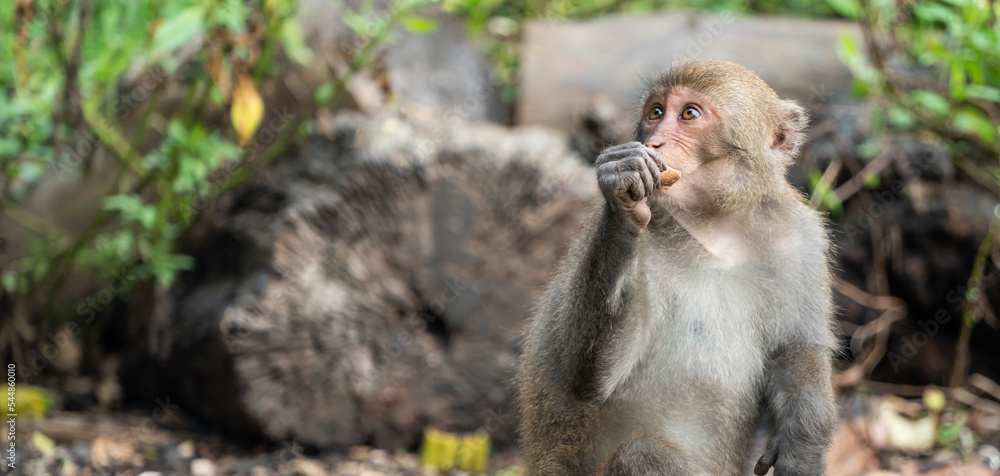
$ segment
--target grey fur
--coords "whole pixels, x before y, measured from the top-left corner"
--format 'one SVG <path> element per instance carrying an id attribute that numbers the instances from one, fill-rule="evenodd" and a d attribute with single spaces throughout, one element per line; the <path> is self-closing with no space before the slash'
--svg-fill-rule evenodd
<path id="1" fill-rule="evenodd" d="M 820 217 L 785 180 L 748 193 L 705 179 L 713 192 L 739 195 L 724 206 L 695 212 L 678 207 L 667 194 L 653 193 L 660 166 L 639 142 L 609 148 L 598 160 L 597 175 L 604 197 L 587 220 L 536 309 L 525 343 L 519 385 L 523 445 L 529 461 L 528 474 L 666 474 L 749 475 L 760 455 L 750 455 L 751 440 L 764 415 L 773 416 L 772 437 L 757 467 L 764 472 L 773 465 L 777 476 L 823 474 L 824 457 L 837 422 L 831 379 L 835 340 L 830 328 L 831 304 L 826 232 Z M 799 149 L 807 119 L 806 112 L 792 102 L 770 101 L 786 135 L 764 154 L 747 157 L 747 150 L 733 150 L 720 167 L 745 167 L 749 173 L 779 174 Z M 647 226 L 635 212 L 638 203 L 648 203 L 651 214 Z M 651 88 L 677 84 L 664 75 Z"/>

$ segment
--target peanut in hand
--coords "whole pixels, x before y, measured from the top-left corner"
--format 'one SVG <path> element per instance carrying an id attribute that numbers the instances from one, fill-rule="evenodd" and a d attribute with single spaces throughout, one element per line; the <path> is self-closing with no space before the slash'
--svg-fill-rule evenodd
<path id="1" fill-rule="evenodd" d="M 675 183 L 679 178 L 680 180 L 681 175 L 678 170 L 668 167 L 660 173 L 660 179 L 661 187 L 669 187 Z"/>

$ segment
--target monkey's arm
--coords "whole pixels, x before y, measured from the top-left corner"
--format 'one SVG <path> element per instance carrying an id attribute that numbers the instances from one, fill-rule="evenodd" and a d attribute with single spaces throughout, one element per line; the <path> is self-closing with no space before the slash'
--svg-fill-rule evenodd
<path id="1" fill-rule="evenodd" d="M 656 152 L 637 142 L 630 142 L 606 149 L 597 160 L 597 181 L 605 200 L 578 236 L 545 301 L 542 318 L 548 321 L 549 335 L 540 341 L 557 344 L 545 352 L 553 352 L 556 357 L 550 361 L 559 362 L 557 372 L 568 379 L 567 383 L 572 394 L 580 400 L 593 399 L 599 395 L 600 378 L 609 366 L 603 359 L 615 332 L 622 327 L 622 318 L 630 312 L 636 292 L 637 250 L 643 229 L 649 220 L 651 214 L 645 198 L 660 187 L 661 164 L 654 158 Z"/>
<path id="2" fill-rule="evenodd" d="M 613 332 L 628 311 L 634 286 L 632 278 L 640 231 L 630 218 L 613 213 L 603 202 L 586 221 L 541 300 L 526 340 L 519 381 L 519 404 L 522 414 L 522 437 L 531 475 L 567 474 L 591 474 L 594 462 L 589 460 L 600 438 L 599 400 L 601 369 L 607 365 L 603 361 Z"/>
<path id="3" fill-rule="evenodd" d="M 601 438 L 600 397 L 604 378 L 611 366 L 608 349 L 639 305 L 634 302 L 644 287 L 637 285 L 639 250 L 650 215 L 645 198 L 659 186 L 659 169 L 651 154 L 655 153 L 636 141 L 607 149 L 598 160 L 597 177 L 604 199 L 586 220 L 541 300 L 526 340 L 519 379 L 519 397 L 522 414 L 522 433 L 530 474 L 590 474 L 599 462 L 590 460 Z M 635 211 L 645 205 L 645 213 Z"/>
<path id="4" fill-rule="evenodd" d="M 641 231 L 628 216 L 606 205 L 599 212 L 599 218 L 587 237 L 582 242 L 586 244 L 574 269 L 570 270 L 569 283 L 572 291 L 563 297 L 562 307 L 569 329 L 571 348 L 566 350 L 567 373 L 573 392 L 577 398 L 592 399 L 598 396 L 601 386 L 600 379 L 607 369 L 609 363 L 602 360 L 608 355 L 607 348 L 611 343 L 616 330 L 623 328 L 625 317 L 632 313 L 637 292 L 638 249 Z"/>
<path id="5" fill-rule="evenodd" d="M 756 475 L 764 475 L 771 466 L 775 467 L 775 476 L 805 475 L 812 476 L 824 474 L 826 454 L 838 421 L 832 384 L 832 357 L 829 347 L 824 345 L 806 345 L 782 349 L 775 353 L 768 364 L 765 394 L 766 404 L 774 420 L 771 438 L 763 455 L 756 464 L 755 471 Z"/>

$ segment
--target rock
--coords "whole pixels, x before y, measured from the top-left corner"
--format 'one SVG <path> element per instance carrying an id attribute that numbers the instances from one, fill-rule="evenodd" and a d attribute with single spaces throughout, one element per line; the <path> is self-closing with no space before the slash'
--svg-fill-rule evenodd
<path id="1" fill-rule="evenodd" d="M 194 443 L 190 440 L 186 440 L 177 445 L 176 449 L 177 455 L 181 458 L 187 459 L 195 457 L 195 447 Z"/>
<path id="2" fill-rule="evenodd" d="M 452 17 L 439 12 L 430 16 L 438 22 L 437 30 L 427 33 L 412 33 L 401 28 L 399 41 L 390 47 L 386 61 L 391 88 L 403 107 L 429 107 L 444 116 L 453 116 L 467 122 L 485 121 L 504 122 L 506 114 L 496 85 L 491 78 L 489 65 L 484 55 L 468 41 L 464 33 L 464 25 Z"/>
<path id="3" fill-rule="evenodd" d="M 134 448 L 131 444 L 122 442 L 106 437 L 101 436 L 92 441 L 90 455 L 92 464 L 96 467 L 102 468 L 112 466 L 118 464 L 142 464 L 142 456 L 135 452 Z"/>
<path id="4" fill-rule="evenodd" d="M 191 474 L 194 476 L 215 476 L 216 472 L 215 464 L 211 460 L 203 458 L 199 458 L 191 461 Z"/>
<path id="5" fill-rule="evenodd" d="M 673 62 L 688 57 L 701 57 L 738 62 L 758 74 L 782 96 L 797 99 L 804 106 L 814 111 L 838 102 L 850 83 L 851 75 L 836 55 L 836 44 L 843 33 L 859 36 L 857 25 L 848 22 L 769 18 L 736 18 L 731 13 L 717 16 L 695 13 L 670 13 L 639 16 L 629 15 L 605 18 L 600 21 L 566 21 L 536 20 L 526 24 L 520 65 L 519 98 L 516 122 L 520 124 L 542 124 L 569 132 L 575 130 L 594 96 L 606 94 L 618 109 L 629 115 L 635 110 L 635 95 L 641 91 L 643 75 L 671 66 Z M 618 132 L 627 136 L 631 131 L 626 128 Z"/>
<path id="6" fill-rule="evenodd" d="M 515 438 L 511 382 L 524 318 L 533 299 L 548 278 L 597 192 L 592 170 L 567 149 L 565 138 L 537 128 L 518 129 L 391 116 L 371 118 L 346 113 L 323 123 L 329 140 L 314 140 L 297 155 L 279 160 L 260 184 L 220 201 L 222 208 L 206 220 L 218 224 L 190 242 L 199 266 L 174 288 L 168 357 L 151 373 L 148 360 L 124 359 L 134 365 L 126 371 L 134 392 L 149 388 L 179 398 L 181 411 L 194 413 L 231 432 L 318 447 L 341 447 L 362 444 L 391 449 L 416 447 L 427 426 L 460 433 L 486 429 L 497 446 L 509 445 Z M 138 309 L 136 315 L 156 314 Z"/>
<path id="7" fill-rule="evenodd" d="M 321 464 L 314 460 L 303 458 L 298 458 L 294 461 L 292 474 L 296 476 L 325 476 L 328 474 Z"/>

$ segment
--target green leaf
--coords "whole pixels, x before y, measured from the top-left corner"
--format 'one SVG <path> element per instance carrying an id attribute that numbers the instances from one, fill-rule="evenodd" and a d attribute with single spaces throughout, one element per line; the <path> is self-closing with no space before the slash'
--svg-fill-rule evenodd
<path id="1" fill-rule="evenodd" d="M 856 38 L 852 35 L 848 33 L 843 33 L 840 38 L 837 50 L 842 58 L 847 57 L 852 59 L 860 57 L 860 50 L 858 46 Z"/>
<path id="2" fill-rule="evenodd" d="M 302 28 L 298 21 L 292 17 L 284 21 L 281 30 L 281 39 L 283 43 L 285 51 L 290 58 L 301 65 L 307 65 L 311 60 L 313 56 L 312 50 L 306 45 Z"/>
<path id="3" fill-rule="evenodd" d="M 964 64 L 965 70 L 968 74 L 969 79 L 971 84 L 981 84 L 985 82 L 985 78 L 979 65 L 977 62 L 980 58 L 977 57 L 972 60 L 965 61 Z"/>
<path id="4" fill-rule="evenodd" d="M 146 205 L 138 195 L 114 195 L 103 198 L 103 208 L 106 210 L 119 210 L 122 216 L 124 222 L 137 222 L 147 229 L 153 228 L 156 220 L 156 209 L 152 206 Z"/>
<path id="5" fill-rule="evenodd" d="M 398 21 L 409 31 L 416 34 L 424 34 L 436 31 L 439 27 L 439 23 L 437 20 L 410 14 L 404 16 Z"/>
<path id="6" fill-rule="evenodd" d="M 888 112 L 888 121 L 890 125 L 901 128 L 906 129 L 913 127 L 916 123 L 913 113 L 906 109 L 901 107 L 891 107 Z"/>
<path id="7" fill-rule="evenodd" d="M 995 139 L 995 126 L 986 115 L 976 109 L 966 108 L 957 112 L 952 123 L 958 131 L 969 134 L 975 134 L 988 143 L 992 143 Z"/>
<path id="8" fill-rule="evenodd" d="M 351 11 L 341 11 L 340 16 L 341 20 L 358 35 L 362 35 L 369 24 L 370 23 L 367 17 Z"/>
<path id="9" fill-rule="evenodd" d="M 971 302 L 977 302 L 980 296 L 980 292 L 979 288 L 972 287 L 968 289 L 966 293 L 966 299 Z"/>
<path id="10" fill-rule="evenodd" d="M 10 293 L 14 293 L 18 288 L 19 280 L 17 275 L 14 271 L 10 270 L 4 270 L 0 278 L 0 283 L 2 283 L 3 288 Z"/>
<path id="11" fill-rule="evenodd" d="M 932 91 L 926 90 L 916 90 L 911 93 L 910 97 L 917 105 L 925 107 L 934 114 L 938 116 L 947 116 L 951 108 L 949 101 L 942 96 Z"/>
<path id="12" fill-rule="evenodd" d="M 965 97 L 964 91 L 967 79 L 967 75 L 965 70 L 960 62 L 956 62 L 951 64 L 950 73 L 950 80 L 949 84 L 952 97 L 957 99 L 961 99 Z"/>
<path id="13" fill-rule="evenodd" d="M 191 256 L 179 254 L 172 254 L 158 247 L 152 255 L 150 265 L 151 271 L 164 286 L 168 288 L 173 284 L 176 279 L 178 272 L 194 269 L 195 261 Z"/>
<path id="14" fill-rule="evenodd" d="M 982 52 L 987 53 L 1000 51 L 1000 40 L 997 33 L 989 30 L 976 30 L 969 33 L 969 41 L 972 46 Z"/>
<path id="15" fill-rule="evenodd" d="M 932 23 L 939 22 L 950 28 L 954 25 L 961 25 L 961 20 L 958 14 L 949 8 L 938 3 L 928 2 L 926 3 L 919 3 L 914 6 L 914 13 L 919 19 L 925 22 Z"/>
<path id="16" fill-rule="evenodd" d="M 869 172 L 863 177 L 865 186 L 870 190 L 874 190 L 878 189 L 881 183 L 881 176 L 877 173 L 873 172 Z"/>
<path id="17" fill-rule="evenodd" d="M 25 161 L 18 164 L 15 176 L 19 179 L 31 183 L 37 182 L 41 177 L 43 170 L 39 163 L 32 161 Z"/>
<path id="18" fill-rule="evenodd" d="M 166 19 L 157 29 L 153 38 L 153 51 L 158 52 L 164 52 L 171 51 L 183 45 L 197 34 L 203 31 L 206 12 L 202 5 L 198 5 L 186 9 L 176 16 Z"/>
<path id="19" fill-rule="evenodd" d="M 809 169 L 808 173 L 810 180 L 810 191 L 815 191 L 822 177 L 822 172 L 817 168 L 813 167 Z"/>
<path id="20" fill-rule="evenodd" d="M 939 445 L 943 445 L 957 440 L 960 438 L 962 430 L 962 425 L 960 424 L 950 423 L 952 424 L 942 424 L 938 430 L 936 440 Z"/>
<path id="21" fill-rule="evenodd" d="M 335 91 L 335 85 L 329 82 L 324 82 L 316 89 L 315 96 L 315 101 L 318 106 L 324 106 L 330 103 L 334 97 Z"/>
<path id="22" fill-rule="evenodd" d="M 858 145 L 857 152 L 860 157 L 865 159 L 869 159 L 876 156 L 882 150 L 882 143 L 876 138 L 871 138 Z"/>
<path id="23" fill-rule="evenodd" d="M 835 12 L 844 17 L 853 20 L 857 19 L 860 8 L 859 2 L 856 0 L 826 0 L 826 2 Z"/>
<path id="24" fill-rule="evenodd" d="M 1000 88 L 989 86 L 975 84 L 973 85 L 968 85 L 965 92 L 967 97 L 982 99 L 994 102 L 1000 103 Z"/>
<path id="25" fill-rule="evenodd" d="M 247 2 L 229 0 L 225 0 L 218 3 L 210 12 L 210 24 L 217 24 L 223 26 L 228 30 L 239 33 L 246 30 L 248 16 L 250 15 L 250 9 Z"/>
<path id="26" fill-rule="evenodd" d="M 856 78 L 852 78 L 851 85 L 851 91 L 855 96 L 860 97 L 866 97 L 869 95 L 870 91 L 867 85 L 863 82 Z"/>

